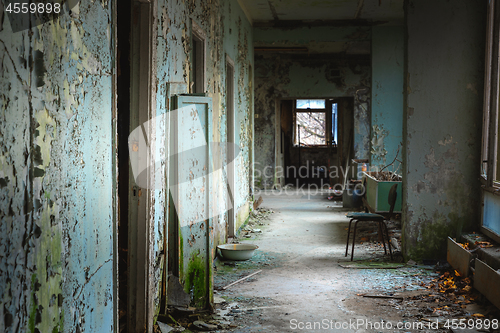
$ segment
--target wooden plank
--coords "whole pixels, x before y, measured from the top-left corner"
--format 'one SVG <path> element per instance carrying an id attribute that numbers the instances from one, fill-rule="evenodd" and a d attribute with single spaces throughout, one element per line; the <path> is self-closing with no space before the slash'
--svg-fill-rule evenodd
<path id="1" fill-rule="evenodd" d="M 263 271 L 261 270 L 258 271 L 253 273 L 232 283 L 222 288 L 224 290 L 230 287 L 231 286 L 232 286 L 245 280 Z"/>

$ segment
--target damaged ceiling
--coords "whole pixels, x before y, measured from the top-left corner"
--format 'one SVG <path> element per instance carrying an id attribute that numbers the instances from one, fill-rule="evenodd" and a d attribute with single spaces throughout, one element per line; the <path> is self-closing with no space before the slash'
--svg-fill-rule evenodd
<path id="1" fill-rule="evenodd" d="M 294 23 L 301 21 L 308 24 L 332 24 L 332 22 L 348 24 L 356 23 L 358 26 L 360 23 L 369 24 L 384 24 L 388 25 L 399 24 L 403 22 L 404 15 L 403 6 L 403 0 L 380 0 L 376 1 L 354 0 L 316 0 L 312 1 L 300 0 L 238 0 L 245 12 L 247 16 L 254 26 L 273 26 L 286 25 L 287 22 L 294 21 Z"/>

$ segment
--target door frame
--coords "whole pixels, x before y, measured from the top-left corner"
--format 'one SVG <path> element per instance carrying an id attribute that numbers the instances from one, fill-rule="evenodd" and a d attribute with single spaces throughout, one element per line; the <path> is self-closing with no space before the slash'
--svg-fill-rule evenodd
<path id="1" fill-rule="evenodd" d="M 235 143 L 235 111 L 234 94 L 235 82 L 234 84 L 235 76 L 235 63 L 226 53 L 225 71 L 226 69 L 226 142 L 231 143 Z M 234 160 L 235 154 L 234 149 L 234 145 L 228 143 L 226 155 L 227 185 L 228 189 L 227 204 L 226 208 L 231 206 L 233 207 L 227 210 L 227 223 L 226 230 L 227 238 L 234 237 L 236 233 L 235 226 L 236 222 L 235 209 L 235 173 Z M 232 77 L 229 77 L 229 68 L 231 68 Z M 230 87 L 228 83 L 231 83 Z"/>
<path id="2" fill-rule="evenodd" d="M 131 170 L 129 167 L 129 220 L 128 275 L 128 319 L 127 326 L 129 332 L 152 332 L 155 312 L 154 302 L 156 286 L 154 282 L 154 248 L 153 243 L 155 238 L 154 231 L 154 191 L 137 187 Z M 155 137 L 156 133 L 156 86 L 156 24 L 157 0 L 132 0 L 132 28 L 130 39 L 131 82 L 130 87 L 130 131 L 141 126 L 146 139 Z M 151 172 L 148 175 L 148 188 L 154 188 L 155 174 Z M 154 140 L 147 140 L 151 152 L 155 152 Z M 147 165 L 154 165 L 154 156 L 148 155 Z M 149 126 L 144 125 L 149 121 Z"/>

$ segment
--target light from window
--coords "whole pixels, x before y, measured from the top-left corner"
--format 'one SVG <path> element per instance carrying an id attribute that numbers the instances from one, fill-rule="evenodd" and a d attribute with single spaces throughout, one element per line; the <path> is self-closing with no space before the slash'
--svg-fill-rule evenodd
<path id="1" fill-rule="evenodd" d="M 323 99 L 300 99 L 296 100 L 296 108 L 299 109 L 324 109 L 325 107 L 325 100 Z"/>
<path id="2" fill-rule="evenodd" d="M 338 114 L 337 103 L 332 103 L 332 145 L 336 147 L 338 144 Z"/>
<path id="3" fill-rule="evenodd" d="M 296 138 L 295 136 L 296 141 L 295 144 L 302 146 L 326 145 L 326 121 L 325 112 L 296 112 Z"/>

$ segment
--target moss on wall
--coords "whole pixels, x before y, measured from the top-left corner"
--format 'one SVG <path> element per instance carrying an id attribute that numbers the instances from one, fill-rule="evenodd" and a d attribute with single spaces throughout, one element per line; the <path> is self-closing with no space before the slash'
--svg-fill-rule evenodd
<path id="1" fill-rule="evenodd" d="M 189 293 L 191 297 L 191 305 L 198 308 L 204 308 L 207 304 L 207 278 L 208 272 L 206 271 L 207 265 L 205 258 L 201 257 L 197 254 L 193 253 L 190 257 L 184 282 L 184 288 L 185 292 Z"/>

